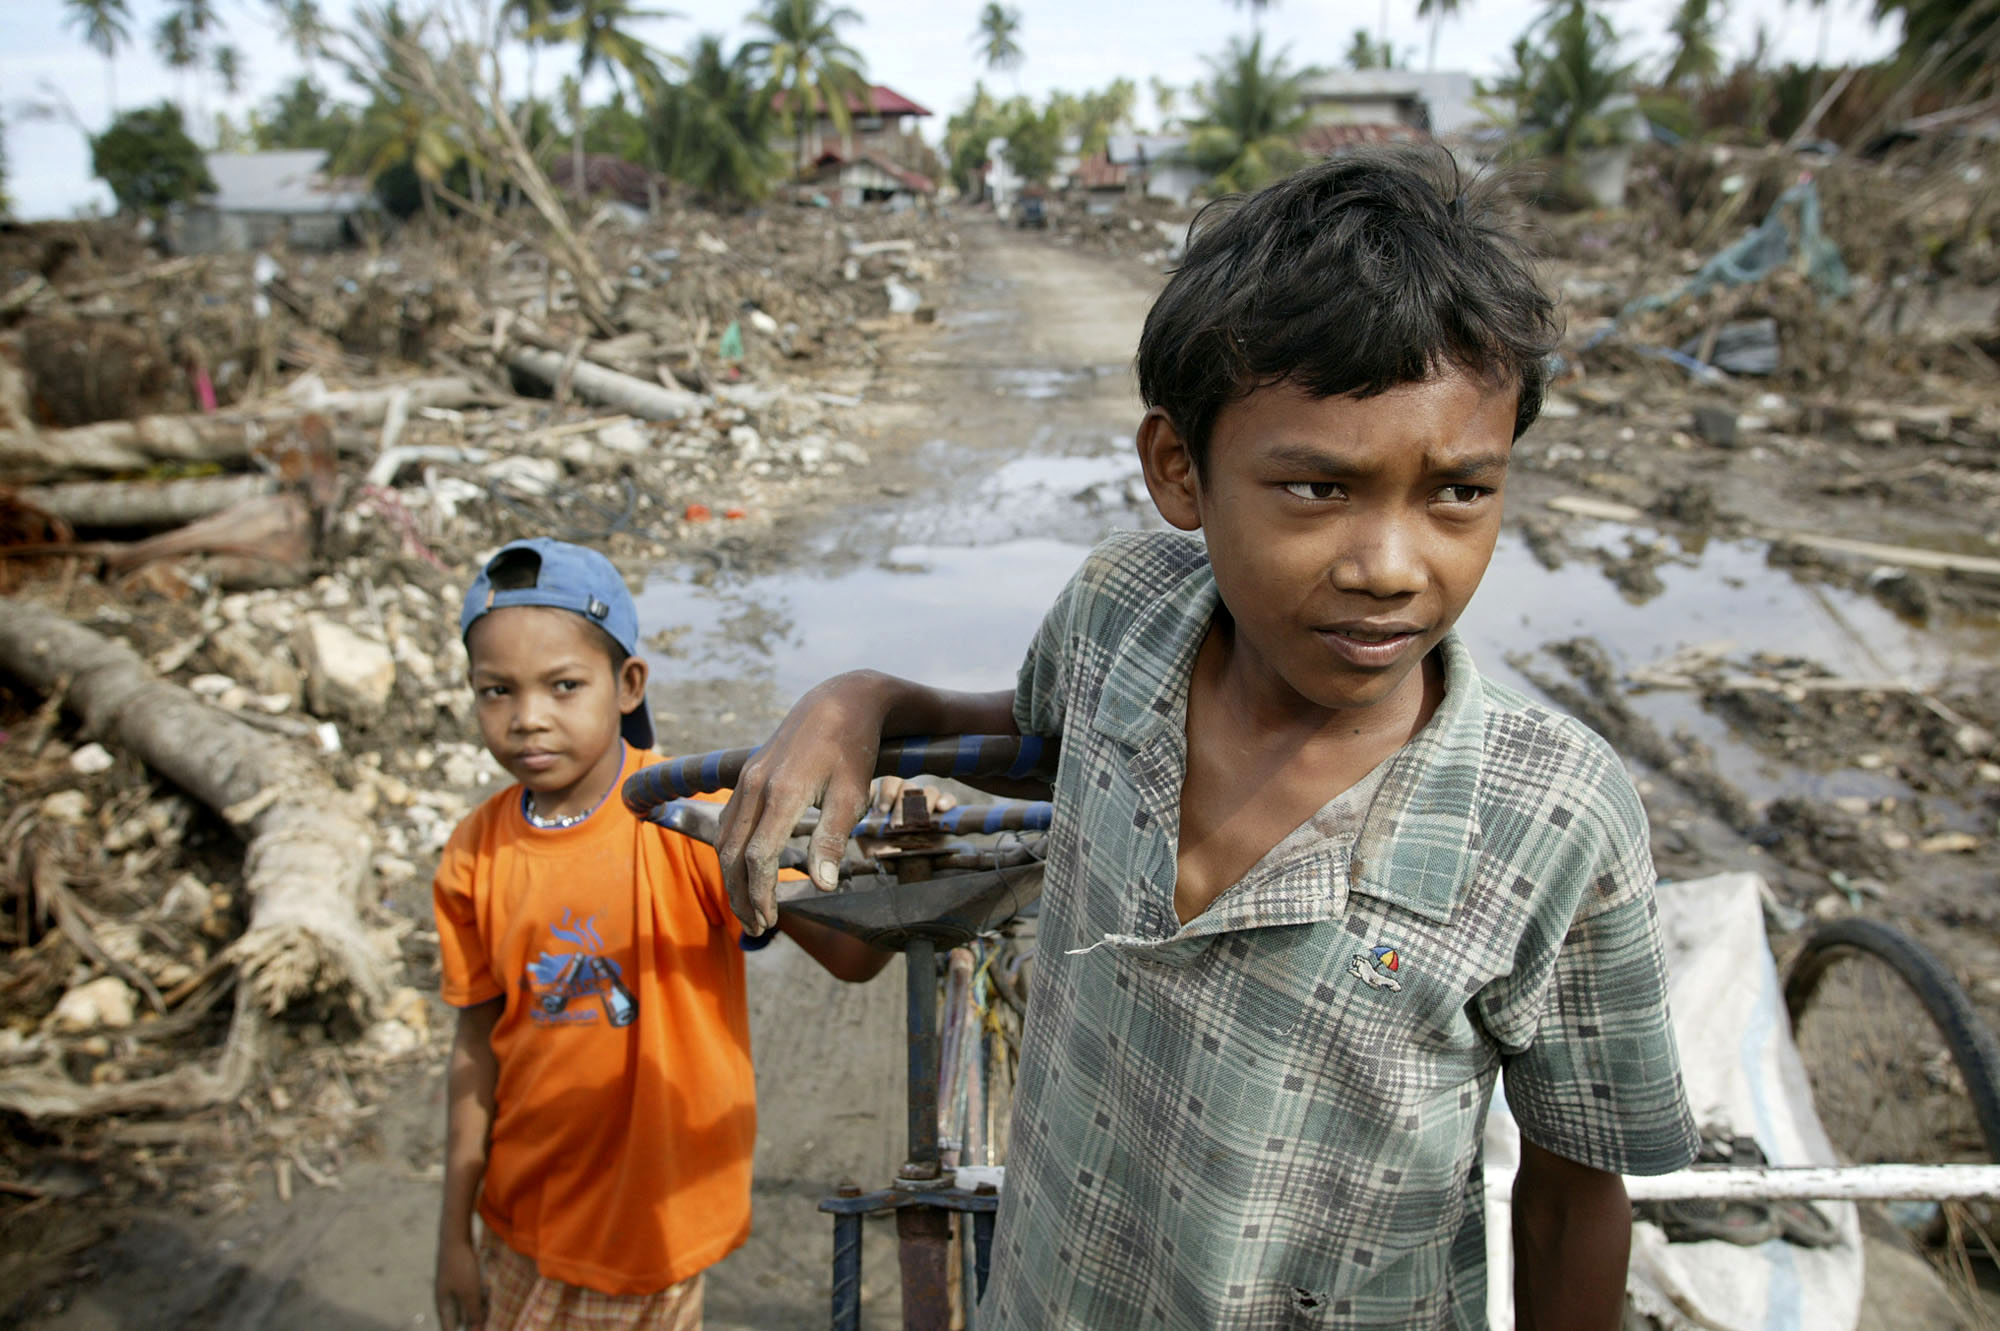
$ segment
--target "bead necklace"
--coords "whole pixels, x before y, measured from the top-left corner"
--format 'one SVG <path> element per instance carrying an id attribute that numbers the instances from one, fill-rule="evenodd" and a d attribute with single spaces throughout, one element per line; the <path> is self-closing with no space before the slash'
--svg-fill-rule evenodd
<path id="1" fill-rule="evenodd" d="M 575 826 L 586 820 L 600 808 L 618 786 L 618 781 L 615 776 L 612 783 L 589 808 L 574 814 L 545 819 L 535 811 L 532 792 L 524 789 L 522 799 L 522 815 L 531 826 L 540 830 L 560 830 Z"/>

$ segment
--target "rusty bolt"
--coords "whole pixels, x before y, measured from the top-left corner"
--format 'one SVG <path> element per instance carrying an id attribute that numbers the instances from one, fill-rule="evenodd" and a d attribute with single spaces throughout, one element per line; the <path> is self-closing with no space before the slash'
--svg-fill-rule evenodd
<path id="1" fill-rule="evenodd" d="M 843 1179 L 836 1185 L 836 1195 L 841 1198 L 848 1199 L 859 1197 L 861 1193 L 861 1189 L 858 1183 L 851 1179 Z"/>

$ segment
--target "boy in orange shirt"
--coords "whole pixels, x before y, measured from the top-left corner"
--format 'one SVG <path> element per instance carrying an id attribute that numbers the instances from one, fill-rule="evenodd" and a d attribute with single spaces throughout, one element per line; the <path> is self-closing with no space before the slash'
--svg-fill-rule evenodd
<path id="1" fill-rule="evenodd" d="M 653 741 L 634 605 L 620 575 L 601 554 L 555 540 L 514 542 L 492 557 L 468 591 L 461 616 L 482 742 L 518 783 L 487 800 L 459 826 L 443 854 L 434 888 L 446 1001 L 460 1010 L 449 1072 L 447 1157 L 436 1283 L 441 1325 L 513 1331 L 586 1325 L 602 1331 L 677 1331 L 701 1324 L 701 1273 L 746 1239 L 755 1112 L 740 927 L 730 911 L 713 849 L 638 820 L 615 795 L 625 778 L 646 764 Z M 784 929 L 835 976 L 856 981 L 875 975 L 889 956 L 838 933 L 788 919 Z M 486 1239 L 473 1243 L 475 1203 Z"/>

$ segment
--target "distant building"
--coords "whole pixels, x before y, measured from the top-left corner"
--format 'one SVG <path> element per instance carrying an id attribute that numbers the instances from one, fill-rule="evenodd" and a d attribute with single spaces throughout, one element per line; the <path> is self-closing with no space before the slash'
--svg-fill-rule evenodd
<path id="1" fill-rule="evenodd" d="M 208 154 L 204 161 L 217 189 L 184 209 L 169 222 L 169 238 L 174 250 L 185 253 L 237 252 L 279 245 L 292 249 L 331 249 L 356 240 L 355 219 L 377 207 L 363 180 L 328 176 L 325 171 L 329 154 L 322 150 L 279 150 L 261 152 Z"/>
<path id="2" fill-rule="evenodd" d="M 1437 138 L 1457 137 L 1478 127 L 1484 118 L 1475 104 L 1476 88 L 1471 74 L 1448 71 L 1370 70 L 1329 70 L 1304 81 L 1301 98 L 1313 124 L 1392 125 Z"/>
<path id="3" fill-rule="evenodd" d="M 848 96 L 849 129 L 843 134 L 823 105 L 815 104 L 816 115 L 805 127 L 805 159 L 815 163 L 831 153 L 845 161 L 871 155 L 885 157 L 905 131 L 913 129 L 917 120 L 933 115 L 928 109 L 885 86 L 873 85 L 863 94 Z M 780 127 L 774 130 L 770 146 L 791 160 L 798 145 L 797 127 L 784 121 L 788 95 L 782 91 L 774 95 L 773 104 L 780 114 Z"/>
<path id="4" fill-rule="evenodd" d="M 1185 205 L 1210 177 L 1209 173 L 1195 166 L 1185 155 L 1189 139 L 1186 134 L 1161 134 L 1113 133 L 1108 140 L 1107 153 L 1110 161 L 1125 168 L 1129 178 L 1135 181 L 1135 192 Z"/>
<path id="5" fill-rule="evenodd" d="M 885 203 L 893 208 L 909 207 L 936 194 L 936 184 L 929 177 L 871 153 L 861 153 L 849 159 L 829 150 L 799 179 L 802 186 L 815 187 L 830 200 L 845 206 Z"/>

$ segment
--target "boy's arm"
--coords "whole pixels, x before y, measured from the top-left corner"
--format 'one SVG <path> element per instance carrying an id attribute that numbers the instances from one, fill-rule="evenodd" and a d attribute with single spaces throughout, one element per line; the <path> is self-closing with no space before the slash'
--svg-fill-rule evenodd
<path id="1" fill-rule="evenodd" d="M 779 856 L 801 814 L 816 804 L 823 813 L 810 846 L 807 865 L 815 885 L 826 891 L 837 885 L 837 868 L 849 831 L 865 812 L 880 741 L 885 737 L 927 734 L 1015 734 L 1014 690 L 968 693 L 934 689 L 873 671 L 860 671 L 834 677 L 805 693 L 741 775 L 723 815 L 717 850 L 730 906 L 748 930 L 762 934 L 778 922 L 775 893 Z"/>
<path id="2" fill-rule="evenodd" d="M 453 1331 L 460 1326 L 478 1327 L 484 1319 L 484 1289 L 473 1237 L 472 1221 L 487 1162 L 497 1083 L 497 1063 L 491 1047 L 491 1033 L 505 1006 L 503 996 L 459 1009 L 455 1037 L 448 1068 L 446 1160 L 435 1291 L 441 1327 Z"/>
<path id="3" fill-rule="evenodd" d="M 1535 1145 L 1523 1135 L 1520 1166 L 1512 1196 L 1515 1325 L 1518 1331 L 1613 1331 L 1621 1325 L 1631 1230 L 1631 1207 L 1620 1176 L 1578 1164 Z"/>

